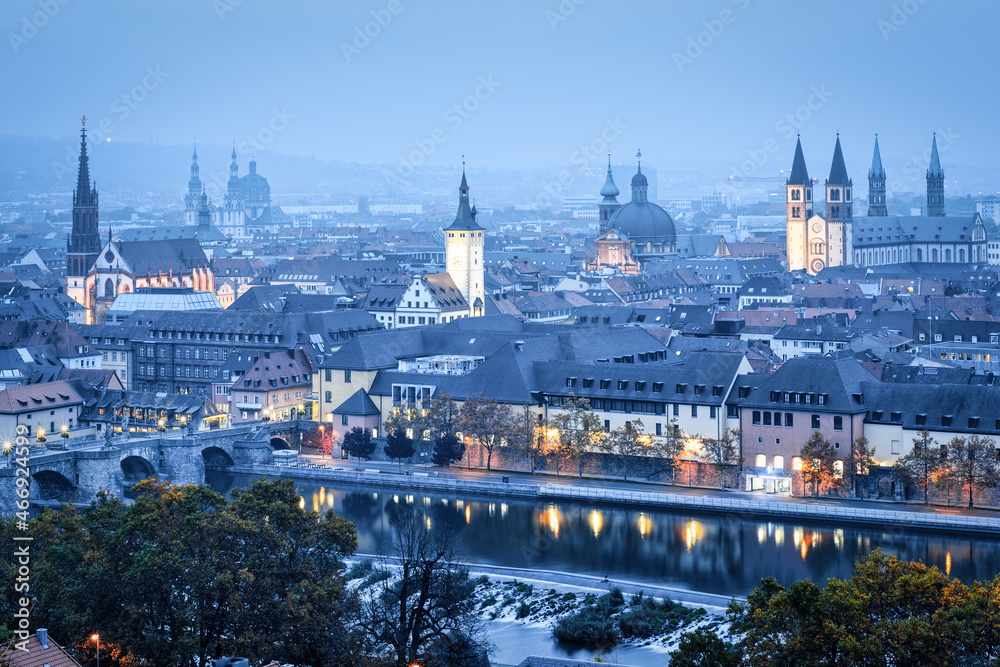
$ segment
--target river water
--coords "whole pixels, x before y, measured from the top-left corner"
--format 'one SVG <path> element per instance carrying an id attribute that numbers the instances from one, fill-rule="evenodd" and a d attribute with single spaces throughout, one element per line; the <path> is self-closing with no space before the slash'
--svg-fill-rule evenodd
<path id="1" fill-rule="evenodd" d="M 319 510 L 331 508 L 357 525 L 360 553 L 375 553 L 391 534 L 391 516 L 402 504 L 423 508 L 430 524 L 453 528 L 468 562 L 513 567 L 564 571 L 726 595 L 748 595 L 763 577 L 773 577 L 785 586 L 802 577 L 823 583 L 828 577 L 849 578 L 853 563 L 875 549 L 909 560 L 920 560 L 964 581 L 991 579 L 1000 571 L 1000 538 L 906 531 L 890 526 L 844 526 L 794 520 L 778 521 L 750 516 L 686 513 L 668 510 L 644 510 L 560 502 L 539 502 L 419 492 L 318 483 L 301 480 L 296 485 L 306 507 Z M 248 486 L 252 476 L 214 472 L 209 482 L 220 491 Z"/>

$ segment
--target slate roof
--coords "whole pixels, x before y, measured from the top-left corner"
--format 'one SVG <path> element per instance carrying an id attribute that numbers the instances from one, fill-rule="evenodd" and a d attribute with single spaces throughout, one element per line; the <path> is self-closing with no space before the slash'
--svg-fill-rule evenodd
<path id="1" fill-rule="evenodd" d="M 469 305 L 449 273 L 440 273 L 436 274 L 426 274 L 421 277 L 436 304 L 443 310 L 469 310 Z"/>
<path id="2" fill-rule="evenodd" d="M 829 185 L 836 185 L 849 186 L 852 182 L 848 175 L 838 134 L 837 138 L 829 176 L 826 182 Z"/>
<path id="3" fill-rule="evenodd" d="M 197 239 L 182 239 L 150 240 L 133 242 L 116 240 L 115 244 L 120 254 L 132 269 L 133 275 L 168 273 L 181 274 L 197 267 L 208 267 L 209 261 Z"/>
<path id="4" fill-rule="evenodd" d="M 400 300 L 409 286 L 405 285 L 375 285 L 371 287 L 365 297 L 362 307 L 366 309 L 377 310 L 394 310 L 399 306 Z"/>
<path id="5" fill-rule="evenodd" d="M 869 408 L 855 401 L 854 394 L 864 394 L 863 383 L 876 381 L 876 377 L 852 357 L 835 358 L 827 356 L 809 356 L 789 359 L 747 398 L 744 407 L 772 407 L 776 405 L 789 405 L 800 406 L 802 410 L 820 412 L 850 414 L 864 412 Z M 771 391 L 782 397 L 786 392 L 790 394 L 811 394 L 811 403 L 784 403 L 771 401 Z M 824 395 L 823 405 L 819 404 L 816 395 Z"/>
<path id="6" fill-rule="evenodd" d="M 282 307 L 282 298 L 294 294 L 300 293 L 296 286 L 284 284 L 286 285 L 261 285 L 250 287 L 229 306 L 227 310 L 249 310 L 263 309 L 281 311 Z"/>
<path id="7" fill-rule="evenodd" d="M 811 185 L 811 181 L 809 177 L 801 145 L 801 140 L 797 138 L 791 173 L 786 183 L 789 185 Z"/>
<path id="8" fill-rule="evenodd" d="M 912 243 L 971 243 L 973 231 L 977 224 L 981 224 L 979 213 L 961 216 L 896 216 L 874 217 L 855 217 L 853 222 L 854 248 L 889 244 Z"/>
<path id="9" fill-rule="evenodd" d="M 1000 385 L 984 386 L 949 384 L 906 384 L 869 382 L 863 384 L 866 404 L 869 410 L 865 423 L 898 423 L 907 429 L 940 431 L 966 433 L 970 431 L 1000 436 Z M 894 411 L 898 417 L 897 421 L 892 421 Z"/>
<path id="10" fill-rule="evenodd" d="M 92 356 L 96 351 L 81 352 L 80 348 L 89 347 L 87 342 L 68 322 L 28 321 L 5 321 L 0 323 L 0 348 L 23 347 L 50 345 L 55 349 L 59 358 L 72 358 L 80 356 Z"/>
<path id="11" fill-rule="evenodd" d="M 848 341 L 854 338 L 857 334 L 845 327 L 834 326 L 825 321 L 811 323 L 805 320 L 799 320 L 797 324 L 792 325 L 786 324 L 774 334 L 774 340 L 801 340 L 835 342 Z"/>
<path id="12" fill-rule="evenodd" d="M 333 414 L 361 416 L 380 415 L 381 412 L 364 389 L 359 389 L 341 404 L 333 410 Z"/>

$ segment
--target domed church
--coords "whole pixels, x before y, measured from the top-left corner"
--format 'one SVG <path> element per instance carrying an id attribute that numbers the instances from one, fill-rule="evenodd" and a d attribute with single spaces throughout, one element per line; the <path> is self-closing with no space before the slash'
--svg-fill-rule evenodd
<path id="1" fill-rule="evenodd" d="M 647 199 L 648 183 L 646 176 L 641 172 L 641 151 L 636 156 L 639 160 L 637 171 L 631 181 L 632 198 L 628 204 L 620 205 L 617 200 L 619 191 L 613 180 L 610 159 L 610 153 L 606 181 L 600 192 L 603 198 L 600 205 L 600 236 L 597 240 L 598 256 L 587 268 L 592 271 L 607 268 L 616 268 L 627 274 L 640 273 L 639 263 L 676 252 L 677 242 L 676 228 L 670 215 L 661 207 Z"/>

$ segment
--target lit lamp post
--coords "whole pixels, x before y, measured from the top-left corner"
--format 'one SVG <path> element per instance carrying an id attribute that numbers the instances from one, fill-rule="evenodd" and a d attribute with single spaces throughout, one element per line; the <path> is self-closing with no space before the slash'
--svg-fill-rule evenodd
<path id="1" fill-rule="evenodd" d="M 10 467 L 10 463 L 9 459 L 12 448 L 12 443 L 9 439 L 2 442 L 2 451 L 4 455 L 5 459 L 5 467 Z"/>
<path id="2" fill-rule="evenodd" d="M 94 633 L 91 637 L 91 640 L 95 642 L 97 647 L 97 667 L 101 666 L 100 665 L 100 639 L 99 634 Z"/>
<path id="3" fill-rule="evenodd" d="M 45 428 L 39 427 L 36 433 L 36 440 L 40 448 L 46 441 Z"/>
<path id="4" fill-rule="evenodd" d="M 61 425 L 60 437 L 64 440 L 68 440 L 70 436 L 68 424 Z"/>

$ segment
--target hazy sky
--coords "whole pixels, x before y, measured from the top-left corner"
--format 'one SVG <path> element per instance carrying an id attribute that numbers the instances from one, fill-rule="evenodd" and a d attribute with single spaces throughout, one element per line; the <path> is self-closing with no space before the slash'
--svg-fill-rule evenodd
<path id="1" fill-rule="evenodd" d="M 278 2 L 257 0 L 3 0 L 0 74 L 5 100 L 0 109 L 3 133 L 71 137 L 84 113 L 114 141 L 154 141 L 165 144 L 236 142 L 325 159 L 370 162 L 456 164 L 463 153 L 478 166 L 534 168 L 600 162 L 609 139 L 620 161 L 632 161 L 636 148 L 661 169 L 707 159 L 760 175 L 789 168 L 796 129 L 801 129 L 812 176 L 825 176 L 838 129 L 849 164 L 868 165 L 875 131 L 888 162 L 918 165 L 933 130 L 945 133 L 944 164 L 990 165 L 998 150 L 997 122 L 1000 3 L 933 0 L 858 0 L 830 2 L 731 0 L 687 2 L 608 0 L 379 0 Z"/>

